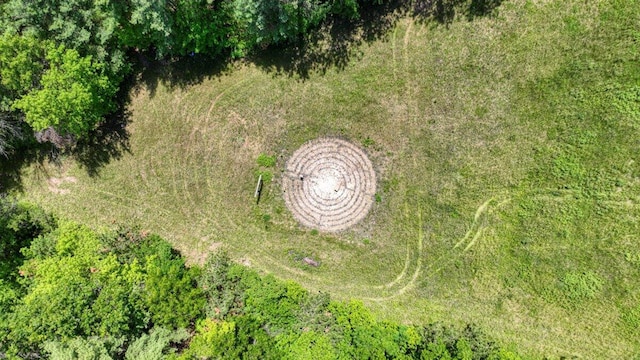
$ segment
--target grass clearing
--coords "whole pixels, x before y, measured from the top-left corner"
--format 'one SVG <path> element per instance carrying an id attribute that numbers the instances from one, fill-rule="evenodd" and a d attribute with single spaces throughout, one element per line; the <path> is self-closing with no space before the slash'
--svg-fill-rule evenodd
<path id="1" fill-rule="evenodd" d="M 362 298 L 382 317 L 409 322 L 441 321 L 477 324 L 500 341 L 515 344 L 524 354 L 589 358 L 629 358 L 640 351 L 638 332 L 640 295 L 640 168 L 637 149 L 640 123 L 639 3 L 635 1 L 504 1 L 494 17 L 455 21 L 446 27 L 402 17 L 384 39 L 360 45 L 359 55 L 342 70 L 331 69 L 304 79 L 280 75 L 249 64 L 238 65 L 231 71 L 179 89 L 160 84 L 155 89 L 143 88 L 131 96 L 131 153 L 104 166 L 94 178 L 69 160 L 58 166 L 24 168 L 25 197 L 61 215 L 99 228 L 115 222 L 135 222 L 171 241 L 194 262 L 222 245 L 233 257 L 258 269 L 300 282 L 307 288 L 328 291 L 338 298 Z M 322 136 L 342 136 L 366 148 L 378 172 L 379 198 L 363 224 L 338 236 L 300 228 L 284 205 L 278 181 L 286 159 L 304 142 Z M 274 181 L 265 184 L 260 204 L 256 206 L 253 194 L 258 174 L 267 170 L 260 159 L 275 154 Z M 310 268 L 299 261 L 300 256 L 311 256 L 322 265 Z"/>

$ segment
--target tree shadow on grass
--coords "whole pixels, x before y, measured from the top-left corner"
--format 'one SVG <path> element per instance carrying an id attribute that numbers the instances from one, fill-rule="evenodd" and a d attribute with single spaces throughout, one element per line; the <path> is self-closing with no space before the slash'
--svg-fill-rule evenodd
<path id="1" fill-rule="evenodd" d="M 358 47 L 364 43 L 369 43 L 384 38 L 395 25 L 405 11 L 406 6 L 400 1 L 391 1 L 378 5 L 374 5 L 361 10 L 362 14 L 360 18 L 351 20 L 334 17 L 327 20 L 323 26 L 298 40 L 297 45 L 272 47 L 253 53 L 248 60 L 267 72 L 271 72 L 276 75 L 295 76 L 305 80 L 313 73 L 323 74 L 330 69 L 342 70 L 351 62 L 359 57 Z"/>
<path id="2" fill-rule="evenodd" d="M 407 9 L 410 15 L 419 21 L 435 21 L 436 24 L 447 26 L 454 21 L 455 17 L 462 17 L 468 21 L 472 21 L 481 17 L 491 16 L 501 4 L 503 0 L 419 0 L 413 2 Z"/>
<path id="3" fill-rule="evenodd" d="M 92 177 L 98 176 L 101 168 L 113 160 L 118 159 L 125 153 L 130 152 L 129 145 L 129 134 L 126 128 L 128 121 L 128 113 L 124 107 L 123 110 L 111 115 L 85 138 L 69 148 L 60 148 L 50 142 L 44 142 L 40 143 L 33 139 L 21 144 L 6 158 L 0 158 L 0 193 L 17 192 L 23 192 L 22 171 L 27 167 L 34 165 L 38 176 L 48 177 L 47 165 L 62 167 L 62 157 L 69 157 L 75 160 Z"/>
<path id="4" fill-rule="evenodd" d="M 503 0 L 415 0 L 410 2 L 399 0 L 392 0 L 361 5 L 359 19 L 346 19 L 335 16 L 329 17 L 321 27 L 300 38 L 296 43 L 257 49 L 247 56 L 245 60 L 274 75 L 282 75 L 307 79 L 311 73 L 323 74 L 330 69 L 342 70 L 360 56 L 359 47 L 364 43 L 370 43 L 384 38 L 401 18 L 411 17 L 421 22 L 447 26 L 457 17 L 472 21 L 477 18 L 491 15 Z M 198 84 L 207 79 L 218 77 L 232 70 L 234 62 L 227 53 L 214 57 L 197 54 L 172 60 L 153 60 L 152 53 L 136 53 L 131 57 L 136 60 L 136 72 L 138 77 L 137 91 L 143 87 L 153 96 L 159 83 L 171 88 L 185 88 Z"/>
<path id="5" fill-rule="evenodd" d="M 6 158 L 0 156 L 0 194 L 7 193 L 14 191 L 20 192 L 24 191 L 22 179 L 22 170 L 29 165 L 35 164 L 38 171 L 46 174 L 46 169 L 44 165 L 47 163 L 59 163 L 59 152 L 52 143 L 38 143 L 34 141 L 30 141 L 16 146 L 16 149 Z"/>
<path id="6" fill-rule="evenodd" d="M 152 97 L 156 94 L 157 87 L 161 84 L 169 88 L 177 88 L 184 89 L 201 83 L 206 80 L 220 76 L 230 71 L 232 62 L 229 56 L 219 56 L 215 57 L 199 54 L 195 54 L 171 60 L 154 60 L 152 54 L 137 54 L 133 57 L 137 59 L 134 65 L 134 72 L 136 74 L 136 83 L 130 87 L 134 94 L 143 89 L 149 92 L 149 96 Z"/>
<path id="7" fill-rule="evenodd" d="M 130 153 L 129 133 L 126 126 L 129 122 L 130 113 L 125 107 L 123 109 L 105 119 L 96 129 L 92 131 L 88 138 L 79 141 L 71 151 L 71 155 L 90 177 L 95 177 L 99 175 L 101 168 L 114 160 L 120 159 L 126 153 Z"/>
<path id="8" fill-rule="evenodd" d="M 296 76 L 305 81 L 313 72 L 323 74 L 330 69 L 342 70 L 351 62 L 359 58 L 358 48 L 363 44 L 383 39 L 401 18 L 411 17 L 417 21 L 438 26 L 447 26 L 458 17 L 471 21 L 480 17 L 491 16 L 503 0 L 421 0 L 409 2 L 396 0 L 375 4 L 370 4 L 360 9 L 361 17 L 353 20 L 331 18 L 319 29 L 312 32 L 293 46 L 268 48 L 249 57 L 251 61 L 264 70 L 279 75 Z"/>
<path id="9" fill-rule="evenodd" d="M 73 159 L 92 177 L 98 176 L 101 168 L 113 160 L 118 159 L 124 154 L 130 152 L 128 126 L 130 115 L 128 109 L 129 98 L 128 94 L 131 82 L 127 80 L 122 85 L 117 97 L 118 106 L 116 111 L 106 117 L 104 121 L 91 131 L 87 137 L 73 144 L 72 138 L 58 135 L 54 130 L 50 129 L 40 132 L 35 137 L 30 135 L 23 141 L 16 145 L 16 149 L 6 158 L 0 157 L 0 194 L 13 191 L 24 192 L 24 187 L 22 181 L 22 170 L 29 166 L 34 165 L 38 175 L 49 177 L 46 165 L 61 166 L 63 157 L 68 157 Z M 22 134 L 33 134 L 32 130 L 25 125 Z"/>
<path id="10" fill-rule="evenodd" d="M 65 151 L 84 169 L 90 177 L 94 177 L 98 176 L 101 169 L 112 161 L 119 159 L 126 153 L 131 153 L 129 138 L 130 135 L 127 127 L 130 122 L 131 115 L 129 110 L 130 96 L 130 89 L 136 84 L 134 76 L 128 76 L 121 84 L 118 92 L 116 96 L 117 110 L 105 117 L 104 121 L 91 131 L 87 137 L 79 140 L 69 149 Z"/>

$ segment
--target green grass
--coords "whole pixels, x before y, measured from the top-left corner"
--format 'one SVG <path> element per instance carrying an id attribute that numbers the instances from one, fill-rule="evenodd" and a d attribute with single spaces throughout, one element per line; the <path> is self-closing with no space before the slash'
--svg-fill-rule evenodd
<path id="1" fill-rule="evenodd" d="M 456 21 L 445 27 L 402 17 L 385 38 L 361 45 L 348 66 L 304 79 L 280 75 L 252 65 L 237 65 L 233 70 L 182 89 L 160 84 L 153 93 L 143 88 L 132 97 L 131 153 L 103 167 L 93 179 L 70 160 L 61 167 L 25 168 L 25 196 L 66 217 L 99 227 L 116 222 L 135 222 L 165 237 L 194 262 L 201 262 L 208 252 L 223 246 L 237 259 L 258 269 L 301 282 L 307 288 L 328 291 L 338 298 L 361 298 L 382 317 L 405 322 L 474 322 L 502 343 L 512 343 L 528 356 L 576 356 L 582 358 L 627 358 L 640 351 L 640 168 L 638 156 L 640 124 L 639 2 L 631 1 L 505 1 L 494 16 Z M 298 227 L 280 196 L 279 177 L 288 156 L 305 141 L 321 136 L 341 136 L 365 147 L 379 172 L 378 196 L 370 216 L 354 230 L 336 236 Z M 257 206 L 253 197 L 257 176 L 263 171 L 274 175 L 264 186 L 261 201 Z M 316 268 L 301 265 L 299 257 L 311 256 L 322 265 Z M 55 177 L 63 180 L 59 184 L 46 181 Z"/>

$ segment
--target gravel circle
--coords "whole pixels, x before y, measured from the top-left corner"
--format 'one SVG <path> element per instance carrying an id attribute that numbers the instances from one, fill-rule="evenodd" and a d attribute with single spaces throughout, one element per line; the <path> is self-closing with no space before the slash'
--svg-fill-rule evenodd
<path id="1" fill-rule="evenodd" d="M 321 138 L 307 142 L 295 152 L 287 162 L 282 182 L 285 202 L 296 219 L 304 226 L 326 232 L 338 232 L 349 228 L 366 217 L 375 199 L 376 183 L 376 176 L 373 165 L 363 150 L 350 142 L 336 138 Z"/>

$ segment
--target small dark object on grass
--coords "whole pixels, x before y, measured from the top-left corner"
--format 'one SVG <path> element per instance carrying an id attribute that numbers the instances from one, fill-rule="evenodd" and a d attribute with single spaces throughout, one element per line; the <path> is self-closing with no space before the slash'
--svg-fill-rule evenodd
<path id="1" fill-rule="evenodd" d="M 318 265 L 320 264 L 316 261 L 308 257 L 304 257 L 303 260 L 306 264 L 316 267 L 320 266 Z"/>

